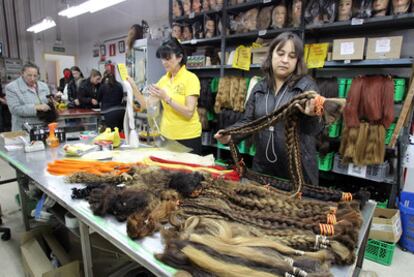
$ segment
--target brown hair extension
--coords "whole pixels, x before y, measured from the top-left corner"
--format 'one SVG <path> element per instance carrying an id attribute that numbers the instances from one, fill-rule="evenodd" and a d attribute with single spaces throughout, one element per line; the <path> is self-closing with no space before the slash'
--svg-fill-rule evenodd
<path id="1" fill-rule="evenodd" d="M 65 178 L 65 182 L 70 183 L 94 184 L 101 183 L 114 184 L 118 184 L 124 181 L 124 180 L 123 176 L 110 174 L 98 175 L 90 173 L 84 172 L 77 172 Z"/>
<path id="2" fill-rule="evenodd" d="M 231 85 L 230 84 L 231 82 L 229 77 L 223 77 L 219 79 L 218 89 L 215 101 L 214 108 L 215 113 L 220 113 L 221 109 L 224 108 L 231 108 L 231 104 L 230 103 L 231 99 L 229 98 Z"/>
<path id="3" fill-rule="evenodd" d="M 150 235 L 157 231 L 161 228 L 161 224 L 166 222 L 171 212 L 173 212 L 177 207 L 177 201 L 162 201 L 152 209 L 146 209 L 143 211 L 134 213 L 128 217 L 127 226 L 127 230 L 128 236 L 134 239 L 138 238 L 142 238 L 148 235 Z"/>

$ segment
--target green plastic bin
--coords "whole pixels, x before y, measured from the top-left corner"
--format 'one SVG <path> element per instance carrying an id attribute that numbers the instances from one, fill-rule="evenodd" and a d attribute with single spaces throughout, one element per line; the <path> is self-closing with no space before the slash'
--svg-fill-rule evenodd
<path id="1" fill-rule="evenodd" d="M 391 265 L 395 248 L 396 243 L 389 243 L 377 240 L 371 239 L 369 239 L 365 250 L 365 258 L 383 265 Z"/>
<path id="2" fill-rule="evenodd" d="M 331 138 L 335 138 L 339 137 L 341 130 L 342 123 L 340 120 L 332 124 L 328 127 L 328 136 Z"/>
<path id="3" fill-rule="evenodd" d="M 396 126 L 396 123 L 392 123 L 388 129 L 387 128 L 386 133 L 385 144 L 388 145 L 390 143 L 392 136 Z"/>
<path id="4" fill-rule="evenodd" d="M 332 152 L 330 153 L 329 153 L 325 156 L 322 158 L 318 156 L 319 170 L 324 171 L 329 171 L 332 169 L 333 165 L 333 161 L 334 153 Z"/>
<path id="5" fill-rule="evenodd" d="M 403 101 L 405 94 L 406 84 L 406 80 L 402 78 L 395 78 L 394 81 L 394 102 L 399 102 Z"/>
<path id="6" fill-rule="evenodd" d="M 346 94 L 347 80 L 346 78 L 339 78 L 337 79 L 338 87 L 338 97 L 341 98 L 346 98 Z"/>

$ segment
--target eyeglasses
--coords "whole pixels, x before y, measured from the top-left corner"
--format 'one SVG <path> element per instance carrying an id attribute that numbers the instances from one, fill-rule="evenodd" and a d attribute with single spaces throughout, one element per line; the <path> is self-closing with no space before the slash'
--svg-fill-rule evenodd
<path id="1" fill-rule="evenodd" d="M 23 74 L 25 78 L 37 79 L 39 76 L 38 74 L 31 74 L 25 73 Z"/>

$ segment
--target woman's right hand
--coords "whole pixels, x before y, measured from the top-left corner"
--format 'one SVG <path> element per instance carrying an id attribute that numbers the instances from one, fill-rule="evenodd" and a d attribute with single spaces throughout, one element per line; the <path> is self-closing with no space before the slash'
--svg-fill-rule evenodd
<path id="1" fill-rule="evenodd" d="M 220 143 L 224 144 L 228 144 L 230 140 L 231 136 L 229 135 L 227 135 L 225 136 L 220 133 L 224 130 L 222 129 L 218 131 L 214 136 L 214 138 L 218 140 Z"/>
<path id="2" fill-rule="evenodd" d="M 35 105 L 36 112 L 37 111 L 42 111 L 46 112 L 46 111 L 50 110 L 50 106 L 46 104 L 39 104 Z"/>

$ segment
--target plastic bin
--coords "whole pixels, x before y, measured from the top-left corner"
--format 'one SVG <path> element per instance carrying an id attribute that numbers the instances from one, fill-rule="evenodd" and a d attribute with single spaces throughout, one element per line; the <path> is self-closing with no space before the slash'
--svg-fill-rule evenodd
<path id="1" fill-rule="evenodd" d="M 338 87 L 338 97 L 341 98 L 346 98 L 346 94 L 347 80 L 346 78 L 339 78 L 337 79 Z"/>
<path id="2" fill-rule="evenodd" d="M 255 144 L 252 144 L 249 150 L 249 153 L 251 156 L 255 156 L 256 152 L 256 149 Z"/>
<path id="3" fill-rule="evenodd" d="M 388 174 L 389 170 L 389 164 L 387 161 L 382 164 L 378 165 L 371 165 L 367 166 L 366 173 L 364 178 L 367 179 L 379 182 L 383 182 L 386 178 Z M 339 154 L 335 155 L 334 160 L 332 171 L 338 173 L 348 175 L 348 172 L 349 164 L 343 163 L 341 158 Z"/>
<path id="4" fill-rule="evenodd" d="M 392 136 L 396 126 L 396 123 L 392 123 L 388 129 L 387 128 L 386 133 L 385 144 L 388 145 L 390 143 Z"/>
<path id="5" fill-rule="evenodd" d="M 335 138 L 339 137 L 341 130 L 342 122 L 340 121 L 338 121 L 329 126 L 328 131 L 328 136 L 331 138 Z"/>
<path id="6" fill-rule="evenodd" d="M 409 251 L 414 253 L 414 193 L 410 192 L 401 192 L 399 206 L 401 217 L 402 226 L 403 232 L 400 241 L 401 246 Z"/>
<path id="7" fill-rule="evenodd" d="M 384 242 L 379 240 L 369 239 L 365 250 L 365 258 L 372 261 L 385 265 L 391 265 L 396 244 Z"/>
<path id="8" fill-rule="evenodd" d="M 400 102 L 404 99 L 406 86 L 406 80 L 402 78 L 395 78 L 394 81 L 394 102 Z"/>
<path id="9" fill-rule="evenodd" d="M 329 153 L 325 156 L 322 158 L 319 157 L 319 154 L 318 156 L 319 170 L 325 171 L 329 171 L 332 169 L 333 165 L 333 161 L 334 153 L 332 152 L 330 153 Z"/>
<path id="10" fill-rule="evenodd" d="M 376 207 L 379 208 L 387 208 L 388 206 L 388 200 L 387 200 L 383 202 L 377 202 L 377 203 Z"/>
<path id="11" fill-rule="evenodd" d="M 247 154 L 249 153 L 249 149 L 247 149 L 246 142 L 245 140 L 242 140 L 238 145 L 239 152 L 243 154 Z"/>

